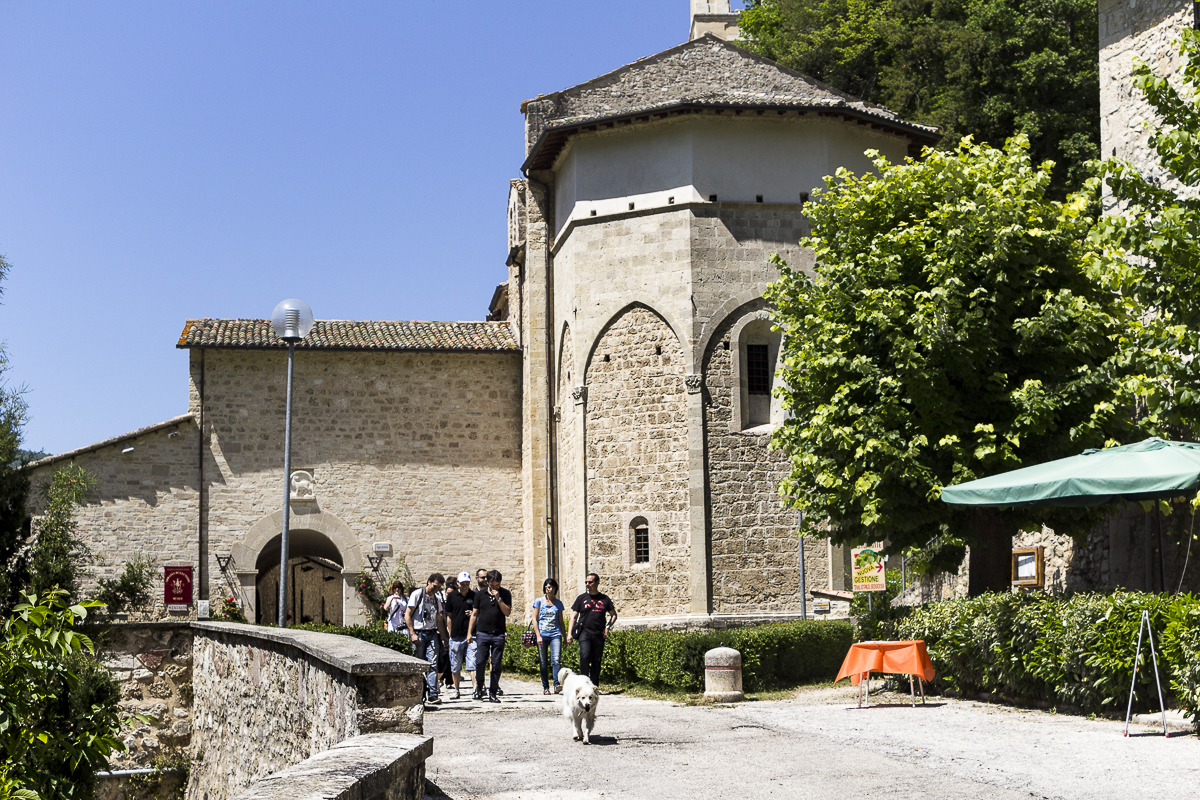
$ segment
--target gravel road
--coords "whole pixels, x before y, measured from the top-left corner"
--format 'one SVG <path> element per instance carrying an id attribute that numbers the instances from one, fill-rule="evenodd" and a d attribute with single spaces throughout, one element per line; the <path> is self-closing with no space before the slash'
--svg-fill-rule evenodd
<path id="1" fill-rule="evenodd" d="M 425 731 L 435 739 L 433 756 L 426 764 L 432 797 L 472 800 L 678 798 L 800 796 L 808 800 L 885 797 L 972 799 L 1061 798 L 1096 800 L 1148 796 L 1160 800 L 1194 797 L 1200 782 L 1200 741 L 1193 735 L 1162 736 L 1161 729 L 1136 724 L 1125 739 L 1122 723 L 939 698 L 917 708 L 907 706 L 907 696 L 874 695 L 871 708 L 855 708 L 855 690 L 843 686 L 801 691 L 794 699 L 717 707 L 687 706 L 607 694 L 602 698 L 592 746 L 574 742 L 556 696 L 544 697 L 538 684 L 504 679 L 505 702 L 495 705 L 466 700 L 448 701 L 425 715 Z"/>

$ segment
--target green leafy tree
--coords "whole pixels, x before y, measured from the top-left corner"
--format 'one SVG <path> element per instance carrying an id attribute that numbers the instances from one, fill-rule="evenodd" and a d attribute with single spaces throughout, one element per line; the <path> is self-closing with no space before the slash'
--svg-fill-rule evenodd
<path id="1" fill-rule="evenodd" d="M 945 134 L 944 146 L 949 150 L 964 136 L 999 147 L 1015 133 L 1028 136 L 1034 161 L 1055 161 L 1050 195 L 1062 199 L 1069 189 L 1079 189 L 1089 174 L 1085 164 L 1099 155 L 1099 120 L 1098 25 L 1096 4 L 1090 0 L 761 0 L 741 14 L 740 26 L 749 48 L 862 99 L 887 106 L 906 120 L 939 126 Z"/>
<path id="2" fill-rule="evenodd" d="M 1136 64 L 1132 80 L 1162 120 L 1151 128 L 1148 143 L 1159 159 L 1160 174 L 1144 174 L 1129 162 L 1112 158 L 1094 166 L 1111 191 L 1114 212 L 1101 218 L 1091 236 L 1104 279 L 1138 311 L 1124 343 L 1132 387 L 1140 396 L 1142 413 L 1180 437 L 1195 438 L 1200 420 L 1200 273 L 1200 146 L 1200 105 L 1193 98 L 1200 85 L 1200 32 L 1185 29 L 1179 41 L 1179 53 L 1185 57 L 1181 91 L 1167 76 L 1156 74 L 1145 64 Z"/>
<path id="3" fill-rule="evenodd" d="M 17 603 L 17 593 L 28 582 L 28 564 L 23 552 L 28 536 L 28 513 L 26 504 L 30 489 L 29 477 L 20 469 L 29 459 L 29 455 L 21 449 L 23 427 L 27 419 L 28 410 L 22 389 L 9 386 L 2 379 L 8 367 L 7 355 L 0 344 L 0 616 Z M 6 277 L 11 265 L 0 256 L 0 282 Z"/>
<path id="4" fill-rule="evenodd" d="M 114 614 L 130 609 L 136 610 L 147 606 L 151 599 L 151 590 L 155 573 L 153 561 L 141 554 L 136 554 L 125 563 L 120 574 L 115 578 L 99 578 L 93 599 L 106 606 L 107 613 Z"/>
<path id="5" fill-rule="evenodd" d="M 96 771 L 108 768 L 108 756 L 124 747 L 117 736 L 121 723 L 118 712 L 119 691 L 113 678 L 96 659 L 93 642 L 77 630 L 94 600 L 71 606 L 67 592 L 59 589 L 36 596 L 29 593 L 4 622 L 0 653 L 0 744 L 8 770 L 4 776 L 14 797 L 23 797 L 14 790 L 32 791 L 44 798 L 91 800 Z"/>
<path id="6" fill-rule="evenodd" d="M 76 508 L 87 500 L 96 483 L 95 478 L 82 468 L 71 464 L 56 470 L 43 490 L 45 499 L 45 512 L 37 522 L 30 555 L 30 585 L 38 596 L 54 588 L 65 589 L 72 598 L 78 596 L 79 582 L 84 566 L 92 557 L 77 533 Z"/>
<path id="7" fill-rule="evenodd" d="M 1026 519 L 994 512 L 967 512 L 939 501 L 940 487 L 1079 452 L 1087 447 L 1140 436 L 1122 399 L 1116 339 L 1128 323 L 1126 306 L 1089 273 L 1085 240 L 1095 217 L 1096 202 L 1080 194 L 1061 202 L 1047 199 L 1050 165 L 1031 166 L 1024 137 L 1014 137 L 1003 151 L 963 139 L 953 152 L 927 152 L 923 160 L 894 165 L 873 152 L 875 171 L 859 177 L 840 169 L 807 209 L 813 233 L 804 243 L 816 252 L 816 277 L 781 266 L 781 277 L 767 292 L 784 335 L 779 392 L 792 417 L 776 431 L 772 443 L 791 457 L 791 471 L 779 491 L 805 512 L 805 530 L 850 545 L 888 539 L 890 553 L 923 546 L 942 535 L 963 536 L 972 547 L 971 591 L 1008 587 L 1009 538 Z"/>

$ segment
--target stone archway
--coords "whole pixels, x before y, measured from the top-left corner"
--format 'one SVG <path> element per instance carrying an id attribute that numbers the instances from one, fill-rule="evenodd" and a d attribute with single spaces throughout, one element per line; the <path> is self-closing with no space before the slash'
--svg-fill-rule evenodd
<path id="1" fill-rule="evenodd" d="M 341 623 L 347 625 L 366 622 L 366 616 L 355 590 L 355 580 L 362 570 L 361 546 L 357 537 L 345 522 L 332 513 L 318 510 L 301 510 L 294 507 L 290 516 L 289 545 L 290 563 L 305 557 L 324 572 L 340 572 Z M 247 618 L 254 620 L 258 614 L 256 591 L 260 578 L 272 569 L 277 572 L 282 522 L 282 509 L 260 518 L 246 533 L 241 544 L 233 546 L 232 552 L 241 588 L 243 604 Z M 269 605 L 274 609 L 277 603 L 273 602 Z"/>

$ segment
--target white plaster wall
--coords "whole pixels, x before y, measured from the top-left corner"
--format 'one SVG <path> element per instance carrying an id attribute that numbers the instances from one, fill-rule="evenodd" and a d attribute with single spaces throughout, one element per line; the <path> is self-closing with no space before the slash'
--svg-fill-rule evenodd
<path id="1" fill-rule="evenodd" d="M 908 140 L 863 126 L 814 116 L 766 117 L 749 111 L 739 116 L 698 116 L 577 136 L 556 165 L 555 230 L 560 232 L 571 219 L 627 212 L 632 201 L 636 210 L 707 199 L 715 193 L 721 202 L 756 202 L 761 194 L 764 203 L 800 203 L 800 194 L 822 186 L 824 177 L 843 167 L 862 174 L 872 167 L 863 151 L 876 148 L 893 161 L 901 161 L 907 153 Z"/>

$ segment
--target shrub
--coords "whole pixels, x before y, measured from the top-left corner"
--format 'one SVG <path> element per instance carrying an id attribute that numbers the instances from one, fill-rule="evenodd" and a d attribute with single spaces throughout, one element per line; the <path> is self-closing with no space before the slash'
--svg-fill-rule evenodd
<path id="1" fill-rule="evenodd" d="M 737 649 L 742 654 L 743 684 L 746 690 L 754 691 L 816 679 L 833 679 L 854 638 L 852 624 L 842 621 L 801 621 L 713 631 L 616 630 L 610 634 L 606 643 L 602 665 L 602 680 L 620 683 L 639 683 L 680 691 L 700 691 L 704 684 L 704 654 L 713 648 L 725 646 Z M 524 626 L 511 625 L 505 650 L 504 669 L 536 675 L 539 666 L 537 648 L 523 648 L 519 643 Z M 578 670 L 578 646 L 574 644 L 563 648 L 562 665 Z"/>
<path id="2" fill-rule="evenodd" d="M 291 627 L 296 630 L 305 630 L 349 636 L 400 652 L 409 655 L 413 655 L 413 650 L 411 642 L 407 634 L 387 631 L 381 625 L 365 626 L 340 626 L 328 624 L 312 623 L 299 624 Z"/>
<path id="3" fill-rule="evenodd" d="M 1133 678 L 1133 663 L 1141 614 L 1147 610 L 1157 646 L 1164 695 L 1171 693 L 1194 721 L 1200 704 L 1200 601 L 1190 595 L 1177 596 L 1118 591 L 1111 594 L 1080 593 L 1060 598 L 1039 593 L 1000 593 L 934 603 L 916 609 L 895 625 L 898 639 L 924 639 L 939 677 L 934 687 L 945 686 L 964 693 L 988 692 L 1013 702 L 1045 702 L 1071 707 L 1085 713 L 1123 713 Z M 1138 670 L 1133 702 L 1136 710 L 1147 710 L 1158 703 L 1153 668 Z M 1142 666 L 1152 667 L 1147 642 L 1143 640 Z"/>
<path id="4" fill-rule="evenodd" d="M 233 596 L 228 596 L 223 598 L 220 605 L 212 614 L 212 619 L 217 620 L 239 623 L 249 623 L 237 598 Z"/>
<path id="5" fill-rule="evenodd" d="M 149 559 L 139 554 L 127 561 L 117 579 L 101 578 L 97 580 L 98 588 L 93 598 L 107 607 L 107 613 L 114 614 L 128 609 L 135 610 L 148 605 L 151 596 L 150 591 L 153 584 L 154 563 Z"/>

